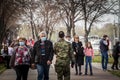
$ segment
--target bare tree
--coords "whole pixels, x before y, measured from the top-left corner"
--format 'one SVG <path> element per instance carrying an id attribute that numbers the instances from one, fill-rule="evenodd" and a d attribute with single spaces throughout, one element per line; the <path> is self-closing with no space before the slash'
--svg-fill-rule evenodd
<path id="1" fill-rule="evenodd" d="M 71 37 L 71 29 L 74 37 L 75 33 L 76 35 L 75 30 L 75 23 L 83 18 L 82 17 L 80 14 L 81 14 L 81 10 L 80 5 L 80 3 L 81 5 L 80 0 L 64 0 L 66 1 L 61 0 L 57 0 L 57 1 L 60 11 L 59 10 L 61 17 L 62 17 L 65 24 L 66 24 L 67 30 L 67 35 L 70 35 Z"/>
<path id="2" fill-rule="evenodd" d="M 19 0 L 19 1 L 17 4 L 15 0 L 0 0 L 0 30 L 1 28 L 0 32 L 0 36 L 1 34 L 0 39 L 0 43 L 2 43 L 3 39 L 4 38 L 8 36 L 6 35 L 5 35 L 8 30 L 9 32 L 8 28 L 9 30 L 11 26 L 15 24 L 15 22 L 14 21 L 18 19 L 18 13 L 20 12 L 21 8 L 21 3 L 18 3 L 22 1 L 23 0 Z"/>
<path id="3" fill-rule="evenodd" d="M 98 22 L 100 17 L 103 16 L 103 15 L 108 13 L 108 11 L 109 11 L 113 8 L 114 4 L 115 3 L 110 4 L 109 1 L 110 0 L 81 0 L 81 4 L 83 4 L 81 6 L 83 14 L 84 23 L 85 31 L 85 42 L 88 42 L 88 36 L 91 30 L 91 28 L 94 22 Z"/>

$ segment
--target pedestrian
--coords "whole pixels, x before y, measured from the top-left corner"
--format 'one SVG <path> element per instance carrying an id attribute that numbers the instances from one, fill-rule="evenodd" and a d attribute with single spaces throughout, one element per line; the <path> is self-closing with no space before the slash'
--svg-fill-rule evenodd
<path id="1" fill-rule="evenodd" d="M 16 72 L 17 77 L 16 80 L 27 80 L 29 68 L 30 66 L 30 60 L 31 56 L 30 55 L 29 50 L 26 46 L 25 43 L 25 39 L 21 37 L 20 37 L 18 41 L 19 41 L 19 46 L 17 46 L 14 48 L 14 52 L 11 58 L 10 63 L 10 67 L 11 65 L 12 69 L 13 67 Z"/>
<path id="2" fill-rule="evenodd" d="M 85 70 L 85 75 L 89 74 L 88 73 L 88 63 L 89 65 L 90 71 L 90 75 L 93 75 L 92 66 L 92 59 L 94 56 L 94 52 L 92 47 L 91 42 L 87 42 L 86 45 L 84 52 L 85 52 L 85 63 L 86 61 Z"/>
<path id="3" fill-rule="evenodd" d="M 49 69 L 53 59 L 53 43 L 49 40 L 47 40 L 47 36 L 45 31 L 43 31 L 38 35 L 40 36 L 40 40 L 39 40 L 36 42 L 35 43 L 33 47 L 32 60 L 32 65 L 31 65 L 33 69 L 35 67 L 35 63 L 36 64 L 38 75 L 38 76 L 37 80 L 49 80 Z"/>
<path id="4" fill-rule="evenodd" d="M 7 45 L 5 45 L 4 45 L 2 50 L 1 48 L 1 53 L 4 59 L 6 68 L 9 69 L 10 69 L 9 65 L 11 54 L 10 56 L 9 50 Z"/>
<path id="5" fill-rule="evenodd" d="M 14 44 L 12 42 L 8 48 L 8 50 L 10 57 L 11 57 L 14 52 Z"/>
<path id="6" fill-rule="evenodd" d="M 82 74 L 81 69 L 82 65 L 84 65 L 84 50 L 82 42 L 79 40 L 79 36 L 75 35 L 77 36 L 74 36 L 74 42 L 72 42 L 72 47 L 74 52 L 75 60 L 75 68 L 76 74 L 74 75 L 79 75 L 77 74 L 81 75 Z"/>
<path id="7" fill-rule="evenodd" d="M 114 66 L 116 69 L 117 70 L 119 70 L 118 65 L 118 61 L 120 54 L 120 42 L 118 42 L 120 41 L 116 42 L 115 46 L 113 48 L 113 54 L 112 55 L 114 60 L 113 64 L 111 68 L 114 70 Z"/>
<path id="8" fill-rule="evenodd" d="M 34 39 L 30 38 L 31 39 L 27 40 L 26 44 L 32 47 L 33 47 L 35 42 L 34 43 Z"/>
<path id="9" fill-rule="evenodd" d="M 71 62 L 71 67 L 73 67 L 74 63 L 74 57 L 73 53 L 72 46 L 69 42 L 65 41 L 64 37 L 65 35 L 63 31 L 60 31 L 59 34 L 59 38 L 60 38 L 58 42 L 56 42 L 54 46 L 54 50 L 56 57 L 55 70 L 57 74 L 57 80 L 70 80 L 70 60 Z"/>
<path id="10" fill-rule="evenodd" d="M 68 34 L 65 38 L 66 41 L 72 43 L 71 38 L 70 34 L 69 36 Z"/>
<path id="11" fill-rule="evenodd" d="M 108 60 L 108 56 L 109 44 L 109 40 L 107 35 L 104 35 L 102 39 L 100 41 L 100 48 L 101 56 L 102 60 L 101 58 L 102 66 L 103 71 L 106 71 L 107 69 Z"/>

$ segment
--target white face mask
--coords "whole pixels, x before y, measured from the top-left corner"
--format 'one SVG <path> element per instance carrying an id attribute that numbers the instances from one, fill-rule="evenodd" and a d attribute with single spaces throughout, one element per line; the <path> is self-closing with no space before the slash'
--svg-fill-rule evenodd
<path id="1" fill-rule="evenodd" d="M 24 46 L 25 44 L 25 42 L 19 42 L 20 47 L 21 46 Z"/>
<path id="2" fill-rule="evenodd" d="M 48 39 L 45 37 L 41 37 L 41 41 L 46 41 Z"/>

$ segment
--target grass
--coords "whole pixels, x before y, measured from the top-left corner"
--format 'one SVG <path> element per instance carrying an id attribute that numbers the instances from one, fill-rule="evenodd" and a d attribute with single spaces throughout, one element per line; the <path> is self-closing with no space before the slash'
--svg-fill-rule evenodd
<path id="1" fill-rule="evenodd" d="M 0 74 L 6 70 L 5 65 L 4 64 L 0 64 Z"/>
<path id="2" fill-rule="evenodd" d="M 120 70 L 108 70 L 109 72 L 116 76 L 120 77 Z"/>
<path id="3" fill-rule="evenodd" d="M 120 70 L 109 70 L 107 71 L 114 75 L 120 77 Z M 93 61 L 93 62 L 97 63 L 101 63 L 101 56 L 99 55 L 100 56 L 94 56 Z M 109 64 L 112 64 L 113 62 L 113 58 L 109 56 Z"/>
<path id="4" fill-rule="evenodd" d="M 93 62 L 100 63 L 101 63 L 101 56 L 94 56 L 93 61 Z M 109 62 L 110 64 L 113 63 L 113 58 L 109 56 Z"/>

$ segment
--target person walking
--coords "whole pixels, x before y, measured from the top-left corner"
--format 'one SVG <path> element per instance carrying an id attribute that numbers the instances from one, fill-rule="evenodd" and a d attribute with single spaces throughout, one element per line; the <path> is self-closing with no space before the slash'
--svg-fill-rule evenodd
<path id="1" fill-rule="evenodd" d="M 31 56 L 29 52 L 29 50 L 25 45 L 25 39 L 21 37 L 20 37 L 18 41 L 19 41 L 19 46 L 17 46 L 14 48 L 14 52 L 11 58 L 10 63 L 10 67 L 11 65 L 12 69 L 13 67 L 16 72 L 17 77 L 16 80 L 27 80 L 29 70 L 30 64 L 30 60 Z"/>
<path id="2" fill-rule="evenodd" d="M 75 58 L 75 68 L 76 74 L 74 75 L 79 75 L 77 74 L 81 75 L 82 74 L 81 69 L 82 65 L 84 65 L 84 50 L 83 45 L 81 41 L 79 41 L 79 36 L 74 36 L 74 42 L 72 42 L 72 47 L 74 52 Z"/>
<path id="3" fill-rule="evenodd" d="M 4 45 L 2 50 L 1 48 L 1 53 L 4 59 L 6 68 L 9 69 L 10 69 L 9 64 L 11 56 L 9 49 L 7 45 Z"/>
<path id="4" fill-rule="evenodd" d="M 60 31 L 59 34 L 59 39 L 60 37 L 59 41 L 54 44 L 54 50 L 56 57 L 55 70 L 57 74 L 57 80 L 70 80 L 70 60 L 71 62 L 71 67 L 75 66 L 74 65 L 74 57 L 73 53 L 72 46 L 69 42 L 65 41 L 64 37 L 65 35 L 63 31 Z"/>
<path id="5" fill-rule="evenodd" d="M 35 63 L 36 64 L 38 75 L 38 76 L 37 80 L 49 80 L 49 72 L 50 64 L 52 63 L 53 57 L 53 43 L 51 41 L 47 40 L 47 37 L 45 32 L 43 31 L 38 35 L 40 36 L 40 40 L 39 40 L 36 42 L 35 43 L 33 47 L 32 58 L 32 63 L 31 67 L 34 68 L 35 67 Z"/>
<path id="6" fill-rule="evenodd" d="M 88 63 L 89 65 L 90 71 L 90 75 L 93 75 L 92 66 L 92 59 L 94 56 L 94 52 L 92 46 L 90 42 L 87 42 L 86 45 L 84 52 L 85 52 L 85 63 L 86 61 L 85 70 L 85 75 L 89 74 L 88 73 Z"/>
<path id="7" fill-rule="evenodd" d="M 113 54 L 112 55 L 114 60 L 113 64 L 111 68 L 114 70 L 115 67 L 117 71 L 118 69 L 119 71 L 118 64 L 118 59 L 120 55 L 120 42 L 118 42 L 120 41 L 116 42 L 115 46 L 113 48 Z"/>
<path id="8" fill-rule="evenodd" d="M 107 69 L 108 60 L 108 56 L 109 44 L 108 36 L 106 35 L 104 35 L 102 39 L 100 41 L 100 49 L 102 60 L 101 59 L 102 65 L 103 72 L 104 71 L 108 70 Z"/>

